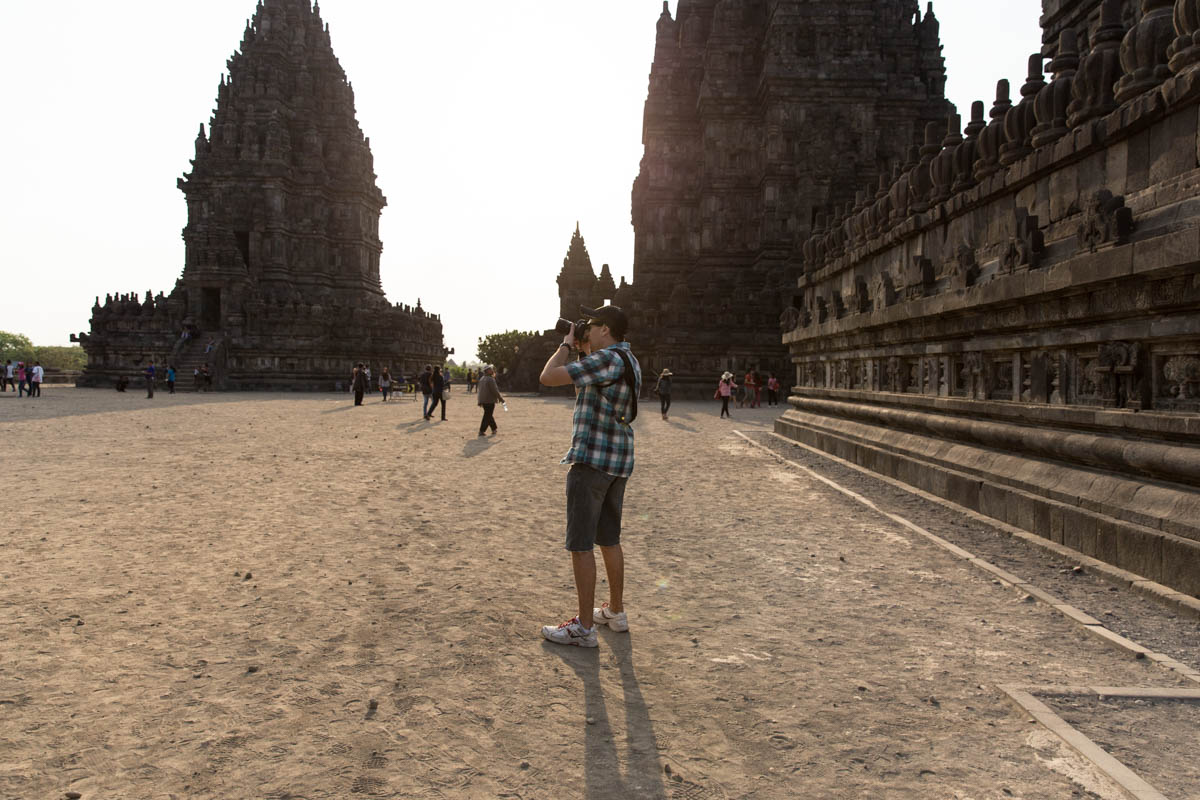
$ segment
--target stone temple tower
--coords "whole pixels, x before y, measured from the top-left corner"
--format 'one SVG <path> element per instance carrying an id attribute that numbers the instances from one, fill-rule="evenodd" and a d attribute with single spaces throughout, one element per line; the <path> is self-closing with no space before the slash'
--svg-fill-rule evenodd
<path id="1" fill-rule="evenodd" d="M 577 223 L 567 254 L 563 261 L 563 267 L 557 279 L 560 299 L 560 316 L 565 319 L 574 320 L 578 318 L 580 305 L 591 307 L 596 306 L 597 280 L 585 243 Z"/>
<path id="2" fill-rule="evenodd" d="M 936 16 L 913 0 L 678 0 L 674 18 L 665 2 L 658 22 L 643 123 L 644 152 L 632 192 L 634 279 L 630 291 L 620 290 L 631 313 L 630 337 L 648 368 L 670 367 L 685 389 L 692 376 L 706 387 L 724 369 L 752 366 L 783 372 L 787 357 L 780 343 L 779 318 L 801 269 L 800 247 L 821 217 L 831 222 L 869 186 L 873 197 L 880 176 L 888 176 L 923 139 L 927 123 L 938 122 L 943 132 L 952 107 L 944 98 L 945 71 Z"/>
<path id="3" fill-rule="evenodd" d="M 216 108 L 207 128 L 200 126 L 191 170 L 177 181 L 188 206 L 183 273 L 171 294 L 130 316 L 131 305 L 121 299 L 93 309 L 92 333 L 81 338 L 89 355 L 87 380 L 103 382 L 145 359 L 176 362 L 184 373 L 198 355 L 187 342 L 215 340 L 215 353 L 204 353 L 220 382 L 229 387 L 323 387 L 345 377 L 352 362 L 361 360 L 402 372 L 444 357 L 440 319 L 419 308 L 389 304 L 381 287 L 379 220 L 387 201 L 376 183 L 370 144 L 356 121 L 353 89 L 333 52 L 329 28 L 308 0 L 260 0 L 217 90 Z"/>

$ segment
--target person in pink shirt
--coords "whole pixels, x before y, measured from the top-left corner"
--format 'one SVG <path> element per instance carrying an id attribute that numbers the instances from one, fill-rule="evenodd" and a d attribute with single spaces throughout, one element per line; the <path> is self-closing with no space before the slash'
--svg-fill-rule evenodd
<path id="1" fill-rule="evenodd" d="M 778 395 L 780 387 L 780 382 L 773 373 L 770 373 L 767 384 L 768 394 L 768 405 L 778 405 Z"/>
<path id="2" fill-rule="evenodd" d="M 721 418 L 733 416 L 729 410 L 729 405 L 730 397 L 735 393 L 738 388 L 733 379 L 734 377 L 731 372 L 726 371 L 722 376 L 714 396 L 720 398 L 722 402 Z"/>
<path id="3" fill-rule="evenodd" d="M 18 397 L 24 397 L 26 386 L 26 371 L 24 362 L 18 362 L 17 367 L 17 377 Z"/>

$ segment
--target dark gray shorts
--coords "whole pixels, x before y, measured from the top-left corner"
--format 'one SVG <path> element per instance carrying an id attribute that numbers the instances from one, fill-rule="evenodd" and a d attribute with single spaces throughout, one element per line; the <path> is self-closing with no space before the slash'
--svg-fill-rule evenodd
<path id="1" fill-rule="evenodd" d="M 572 464 L 566 480 L 567 510 L 566 550 L 570 551 L 587 552 L 592 550 L 594 545 L 613 546 L 620 543 L 621 522 L 623 499 L 627 478 L 617 477 L 584 464 Z"/>

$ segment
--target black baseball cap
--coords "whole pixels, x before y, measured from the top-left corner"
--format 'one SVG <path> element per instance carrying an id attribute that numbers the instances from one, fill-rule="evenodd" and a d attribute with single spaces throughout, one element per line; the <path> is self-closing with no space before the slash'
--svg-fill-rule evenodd
<path id="1" fill-rule="evenodd" d="M 627 331 L 628 321 L 626 314 L 621 308 L 611 305 L 606 305 L 599 308 L 591 309 L 581 305 L 580 310 L 581 315 L 591 321 L 607 325 L 615 337 L 619 339 L 623 337 Z"/>

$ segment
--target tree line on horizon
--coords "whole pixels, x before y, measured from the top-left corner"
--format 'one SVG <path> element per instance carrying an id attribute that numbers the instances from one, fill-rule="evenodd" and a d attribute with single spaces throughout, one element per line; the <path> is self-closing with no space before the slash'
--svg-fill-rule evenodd
<path id="1" fill-rule="evenodd" d="M 68 370 L 81 370 L 87 365 L 87 355 L 79 345 L 58 346 L 34 345 L 29 337 L 22 334 L 0 331 L 0 365 L 5 361 L 32 363 L 38 362 L 47 369 Z"/>

